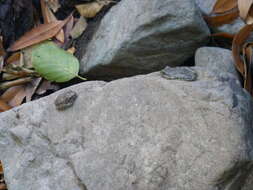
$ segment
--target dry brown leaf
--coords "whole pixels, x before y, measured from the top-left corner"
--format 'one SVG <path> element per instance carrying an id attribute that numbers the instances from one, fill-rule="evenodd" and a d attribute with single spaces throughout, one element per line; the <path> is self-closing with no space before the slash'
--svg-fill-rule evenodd
<path id="1" fill-rule="evenodd" d="M 74 54 L 76 50 L 75 47 L 72 47 L 68 49 L 67 52 L 72 53 L 70 54 Z"/>
<path id="2" fill-rule="evenodd" d="M 7 188 L 5 184 L 0 184 L 0 190 L 7 190 Z"/>
<path id="3" fill-rule="evenodd" d="M 236 67 L 238 71 L 242 74 L 243 77 L 245 77 L 245 66 L 243 60 L 241 58 L 240 54 L 242 50 L 242 48 L 244 44 L 249 36 L 252 30 L 253 26 L 251 25 L 245 25 L 236 35 L 234 38 L 232 45 L 232 52 L 235 62 Z"/>
<path id="4" fill-rule="evenodd" d="M 80 14 L 80 15 L 85 17 L 86 18 L 92 18 L 96 16 L 101 10 L 104 6 L 109 4 L 113 1 L 105 0 L 103 1 L 97 1 L 89 3 L 84 4 L 76 5 L 76 8 Z"/>
<path id="5" fill-rule="evenodd" d="M 31 82 L 27 84 L 25 89 L 26 93 L 26 102 L 27 102 L 31 101 L 33 96 L 38 88 L 38 87 L 42 80 L 42 78 L 34 78 Z"/>
<path id="6" fill-rule="evenodd" d="M 252 4 L 253 4 L 253 0 L 238 0 L 238 6 L 240 17 L 244 20 L 246 20 L 250 9 Z"/>
<path id="7" fill-rule="evenodd" d="M 45 24 L 42 24 L 37 27 L 26 33 L 9 48 L 8 51 L 14 51 L 25 48 L 32 45 L 39 43 L 43 41 L 51 38 L 55 36 L 62 28 L 68 21 L 71 18 L 69 17 L 62 21 L 57 21 Z"/>
<path id="8" fill-rule="evenodd" d="M 253 94 L 253 83 L 252 79 L 253 75 L 252 70 L 252 57 L 253 55 L 252 46 L 246 46 L 244 50 L 245 50 L 245 59 L 247 66 L 247 72 L 244 83 L 244 87 L 252 96 Z"/>
<path id="9" fill-rule="evenodd" d="M 0 37 L 0 56 L 4 56 L 5 55 L 5 51 L 3 47 L 3 40 L 1 35 Z"/>
<path id="10" fill-rule="evenodd" d="M 53 12 L 56 12 L 60 7 L 60 5 L 59 0 L 45 0 L 48 4 L 51 10 L 52 8 Z"/>
<path id="11" fill-rule="evenodd" d="M 253 24 L 253 7 L 251 4 L 251 7 L 248 13 L 248 15 L 245 22 L 247 23 L 245 24 Z"/>
<path id="12" fill-rule="evenodd" d="M 12 54 L 6 61 L 7 64 L 9 64 L 20 60 L 20 52 L 15 52 L 17 53 Z"/>
<path id="13" fill-rule="evenodd" d="M 16 95 L 9 101 L 9 105 L 13 107 L 15 107 L 21 105 L 23 101 L 26 96 L 25 86 L 22 87 L 24 88 L 20 88 Z"/>
<path id="14" fill-rule="evenodd" d="M 6 82 L 0 83 L 0 89 L 3 90 L 10 88 L 14 86 L 22 85 L 27 83 L 30 82 L 31 82 L 32 78 L 30 77 L 24 77 L 26 78 L 22 78 L 15 80 Z"/>
<path id="15" fill-rule="evenodd" d="M 1 161 L 0 162 L 0 174 L 4 173 L 3 172 L 3 167 Z"/>
<path id="16" fill-rule="evenodd" d="M 220 13 L 224 13 L 233 9 L 237 7 L 237 1 L 239 0 L 217 0 L 213 8 L 212 12 L 217 14 Z"/>
<path id="17" fill-rule="evenodd" d="M 1 99 L 5 101 L 5 102 L 9 102 L 10 100 L 14 98 L 21 89 L 25 87 L 22 85 L 18 86 L 15 86 L 8 89 L 2 94 Z"/>
<path id="18" fill-rule="evenodd" d="M 75 39 L 81 36 L 81 35 L 85 30 L 86 29 L 88 24 L 87 23 L 86 19 L 85 18 L 81 16 L 78 21 L 77 21 L 75 25 L 71 31 L 70 34 L 73 40 L 74 39 Z"/>
<path id="19" fill-rule="evenodd" d="M 53 82 L 48 81 L 45 79 L 44 79 L 40 86 L 38 88 L 36 92 L 36 94 L 41 95 L 45 94 L 48 90 L 52 90 L 55 91 L 59 90 L 59 86 L 55 84 L 51 83 Z"/>
<path id="20" fill-rule="evenodd" d="M 10 105 L 9 105 L 4 101 L 0 98 L 0 112 L 6 111 L 12 108 Z"/>
<path id="21" fill-rule="evenodd" d="M 235 34 L 225 33 L 227 32 L 218 32 L 220 33 L 215 33 L 210 36 L 215 37 L 225 38 L 228 39 L 233 40 L 233 39 L 235 36 Z"/>
<path id="22" fill-rule="evenodd" d="M 239 15 L 239 11 L 237 9 L 233 9 L 233 10 L 224 14 L 215 16 L 206 16 L 204 17 L 207 23 L 210 25 L 215 27 L 220 26 L 226 24 L 228 24 L 235 20 Z"/>
<path id="23" fill-rule="evenodd" d="M 44 1 L 46 0 L 42 0 L 40 1 L 41 3 L 41 7 L 43 18 L 45 23 L 49 23 L 52 22 L 57 21 L 57 19 L 52 12 L 48 6 L 48 4 Z M 62 28 L 55 36 L 56 39 L 62 43 L 64 43 L 64 33 Z"/>

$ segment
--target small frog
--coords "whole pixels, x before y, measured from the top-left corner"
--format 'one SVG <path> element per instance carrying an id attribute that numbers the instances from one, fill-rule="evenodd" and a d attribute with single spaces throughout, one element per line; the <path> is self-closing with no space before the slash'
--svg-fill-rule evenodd
<path id="1" fill-rule="evenodd" d="M 197 73 L 194 69 L 187 67 L 172 67 L 166 66 L 161 72 L 162 77 L 163 77 L 170 80 L 175 80 L 192 81 L 196 81 L 197 79 Z"/>
<path id="2" fill-rule="evenodd" d="M 72 106 L 73 106 L 74 103 L 78 96 L 77 93 L 71 90 L 69 90 L 65 92 L 57 96 L 57 97 L 54 102 L 57 110 L 61 110 L 61 111 L 66 109 Z"/>

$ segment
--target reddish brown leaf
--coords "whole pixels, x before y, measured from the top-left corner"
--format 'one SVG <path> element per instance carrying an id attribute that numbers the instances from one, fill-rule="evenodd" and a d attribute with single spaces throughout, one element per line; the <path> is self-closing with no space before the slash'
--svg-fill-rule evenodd
<path id="1" fill-rule="evenodd" d="M 3 172 L 3 169 L 1 161 L 0 162 L 0 174 L 4 173 Z"/>
<path id="2" fill-rule="evenodd" d="M 41 3 L 41 7 L 43 18 L 45 23 L 48 23 L 57 21 L 57 19 L 52 12 L 45 1 L 46 0 L 42 0 L 40 1 Z M 55 38 L 62 43 L 64 43 L 64 33 L 62 29 L 55 35 Z"/>
<path id="3" fill-rule="evenodd" d="M 0 38 L 0 56 L 4 56 L 5 55 L 5 51 L 3 47 L 3 41 L 1 36 Z"/>
<path id="4" fill-rule="evenodd" d="M 0 100 L 0 110 L 1 112 L 6 111 L 12 108 L 12 107 L 7 104 L 6 102 L 1 99 Z"/>
<path id="5" fill-rule="evenodd" d="M 25 87 L 21 88 L 20 88 L 16 95 L 9 101 L 9 105 L 13 107 L 15 107 L 21 105 L 21 104 L 23 101 L 26 95 Z"/>
<path id="6" fill-rule="evenodd" d="M 204 17 L 208 24 L 212 26 L 216 26 L 214 27 L 220 26 L 226 24 L 228 24 L 235 20 L 239 15 L 239 11 L 237 9 L 233 9 L 233 10 L 224 14 L 215 16 L 206 16 Z"/>
<path id="7" fill-rule="evenodd" d="M 20 52 L 18 52 L 13 54 L 6 60 L 7 65 L 8 64 L 21 60 L 20 59 Z"/>
<path id="8" fill-rule="evenodd" d="M 246 46 L 244 50 L 245 50 L 245 59 L 247 67 L 247 73 L 245 78 L 244 87 L 247 91 L 253 95 L 252 93 L 253 85 L 252 87 L 253 83 L 252 78 L 252 74 L 253 74 L 251 69 L 252 65 L 252 57 L 253 53 L 252 48 L 251 46 Z"/>
<path id="9" fill-rule="evenodd" d="M 237 7 L 237 1 L 239 0 L 217 0 L 213 8 L 213 11 L 211 12 L 216 13 L 224 13 L 233 9 Z"/>
<path id="10" fill-rule="evenodd" d="M 221 33 L 215 33 L 210 36 L 215 37 L 225 38 L 228 39 L 233 40 L 233 39 L 235 36 L 235 34 L 232 34 L 224 32 L 219 32 Z"/>
<path id="11" fill-rule="evenodd" d="M 34 28 L 30 31 L 26 33 L 9 48 L 8 51 L 14 51 L 25 48 L 27 47 L 38 43 L 51 38 L 55 36 L 62 28 L 68 21 L 71 18 L 69 17 L 62 21 L 55 21 L 50 23 L 44 24 L 39 25 L 38 27 Z"/>
<path id="12" fill-rule="evenodd" d="M 0 190 L 7 190 L 7 188 L 5 184 L 0 184 Z"/>
<path id="13" fill-rule="evenodd" d="M 23 86 L 15 86 L 13 87 L 12 87 L 8 89 L 2 94 L 1 99 L 5 101 L 6 102 L 8 102 L 16 96 L 19 91 L 23 88 L 25 87 Z"/>
<path id="14" fill-rule="evenodd" d="M 251 25 L 245 25 L 236 35 L 234 38 L 232 45 L 232 52 L 235 62 L 237 70 L 241 73 L 244 78 L 245 76 L 245 65 L 240 55 L 243 46 L 250 34 L 252 30 L 253 26 Z"/>

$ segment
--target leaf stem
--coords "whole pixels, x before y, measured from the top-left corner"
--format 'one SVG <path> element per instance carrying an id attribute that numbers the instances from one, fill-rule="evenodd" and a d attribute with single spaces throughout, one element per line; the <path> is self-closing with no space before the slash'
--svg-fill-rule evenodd
<path id="1" fill-rule="evenodd" d="M 78 75 L 76 75 L 76 77 L 84 81 L 88 80 L 87 79 L 82 77 Z"/>

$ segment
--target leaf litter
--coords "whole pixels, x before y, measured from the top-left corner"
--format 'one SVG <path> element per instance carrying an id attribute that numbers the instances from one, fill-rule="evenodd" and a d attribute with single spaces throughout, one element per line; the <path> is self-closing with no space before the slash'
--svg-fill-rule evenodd
<path id="1" fill-rule="evenodd" d="M 43 23 L 40 23 L 41 19 L 37 19 L 34 23 L 34 27 L 28 31 L 11 45 L 9 48 L 5 49 L 3 45 L 3 37 L 0 36 L 0 111 L 6 111 L 12 108 L 20 105 L 25 102 L 31 101 L 33 97 L 42 96 L 47 93 L 48 90 L 55 91 L 59 89 L 59 85 L 56 83 L 63 83 L 78 77 L 79 79 L 86 80 L 83 78 L 78 75 L 79 69 L 79 61 L 74 55 L 76 49 L 74 44 L 70 45 L 75 39 L 79 38 L 86 29 L 88 24 L 87 19 L 91 19 L 97 15 L 105 6 L 116 2 L 109 0 L 94 0 L 93 2 L 83 3 L 76 5 L 76 10 L 75 17 L 73 17 L 72 13 L 62 20 L 57 19 L 55 14 L 62 7 L 58 0 L 40 0 L 41 16 Z"/>
<path id="2" fill-rule="evenodd" d="M 84 3 L 82 0 L 78 5 L 72 7 L 76 10 L 64 16 L 64 19 L 58 19 L 57 13 L 60 13 L 62 5 L 59 0 L 39 0 L 39 6 L 33 6 L 32 14 L 34 15 L 34 20 L 29 17 L 29 22 L 32 20 L 33 27 L 22 35 L 14 35 L 20 37 L 15 41 L 11 40 L 13 33 L 8 35 L 0 33 L 0 112 L 4 112 L 22 104 L 44 96 L 60 89 L 59 83 L 67 82 L 77 77 L 82 80 L 87 80 L 78 75 L 79 69 L 79 62 L 74 54 L 76 50 L 74 41 L 81 36 L 85 31 L 87 27 L 89 19 L 93 19 L 103 8 L 110 4 L 115 3 L 120 0 L 113 1 L 111 0 L 95 0 Z M 3 175 L 3 168 L 0 160 L 0 190 L 7 190 Z M 20 5 L 15 7 L 20 9 L 25 5 L 20 0 Z M 28 5 L 31 5 L 30 0 Z"/>
<path id="3" fill-rule="evenodd" d="M 234 34 L 224 33 L 220 33 L 212 34 L 212 38 L 221 38 L 230 40 L 230 46 L 232 50 L 232 54 L 235 64 L 235 66 L 242 78 L 243 87 L 253 96 L 253 67 L 252 58 L 253 52 L 252 47 L 253 49 L 253 42 L 249 40 L 253 29 L 253 0 L 217 0 L 210 15 L 204 17 L 207 22 L 210 26 L 219 26 L 233 22 L 235 19 L 240 18 L 244 21 L 245 25 L 240 29 L 238 33 Z"/>

